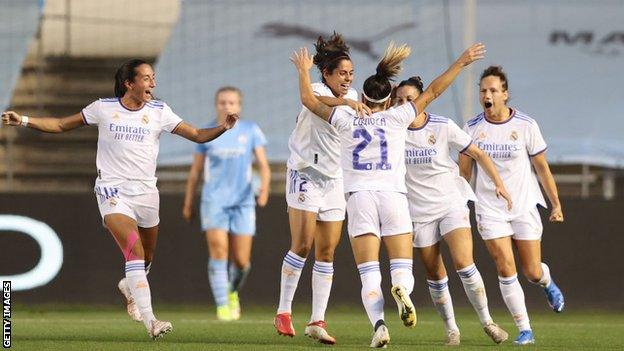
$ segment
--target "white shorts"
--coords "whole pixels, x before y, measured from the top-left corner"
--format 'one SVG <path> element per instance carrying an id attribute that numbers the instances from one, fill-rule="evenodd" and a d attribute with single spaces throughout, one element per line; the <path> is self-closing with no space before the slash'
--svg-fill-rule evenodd
<path id="1" fill-rule="evenodd" d="M 356 237 L 360 235 L 371 233 L 379 237 L 395 235 L 400 234 L 411 233 L 412 227 L 406 195 L 398 192 L 372 191 L 358 191 L 350 194 L 347 201 L 348 223 L 348 233 L 350 237 Z"/>
<path id="2" fill-rule="evenodd" d="M 159 224 L 159 194 L 157 191 L 136 195 L 126 195 L 117 187 L 96 186 L 94 190 L 98 204 L 99 210 L 103 220 L 106 215 L 117 213 L 125 215 L 133 219 L 137 222 L 137 226 L 143 228 L 150 228 Z"/>
<path id="3" fill-rule="evenodd" d="M 477 228 L 483 240 L 489 240 L 509 236 L 516 240 L 541 240 L 543 228 L 539 212 L 536 206 L 523 215 L 508 221 L 480 214 L 477 214 Z"/>
<path id="4" fill-rule="evenodd" d="M 345 218 L 345 211 L 346 203 L 343 188 L 343 178 L 330 178 L 311 168 L 306 168 L 302 170 L 295 170 L 287 169 L 286 196 L 288 207 L 316 213 L 318 221 L 343 221 Z"/>
<path id="5" fill-rule="evenodd" d="M 456 207 L 449 210 L 450 211 L 440 218 L 426 222 L 413 222 L 413 229 L 414 235 L 413 246 L 419 248 L 432 246 L 441 240 L 444 235 L 458 228 L 471 228 L 469 215 L 470 213 L 468 206 L 464 205 L 463 207 Z"/>

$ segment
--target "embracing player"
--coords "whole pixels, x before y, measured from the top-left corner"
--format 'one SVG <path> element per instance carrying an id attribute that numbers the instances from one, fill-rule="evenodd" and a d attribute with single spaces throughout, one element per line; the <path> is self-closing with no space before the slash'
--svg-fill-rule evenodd
<path id="1" fill-rule="evenodd" d="M 125 279 L 120 283 L 127 291 L 129 314 L 138 320 L 142 320 L 150 336 L 155 339 L 172 330 L 171 322 L 157 320 L 152 310 L 150 287 L 147 278 L 147 272 L 152 261 L 158 233 L 159 215 L 159 197 L 155 174 L 160 135 L 164 132 L 169 132 L 198 143 L 204 143 L 216 138 L 236 124 L 238 115 L 229 115 L 222 124 L 213 128 L 198 129 L 184 122 L 164 102 L 153 99 L 152 93 L 156 86 L 155 77 L 152 66 L 143 60 L 133 59 L 123 64 L 117 71 L 115 77 L 115 98 L 100 99 L 87 106 L 79 113 L 64 118 L 46 117 L 37 118 L 24 116 L 12 111 L 2 112 L 2 121 L 6 125 L 27 127 L 48 133 L 61 133 L 87 125 L 98 126 L 98 144 L 96 160 L 97 174 L 94 190 L 104 225 L 111 233 L 122 252 L 125 263 Z"/>
<path id="2" fill-rule="evenodd" d="M 529 281 L 542 287 L 554 312 L 562 312 L 564 308 L 564 296 L 551 277 L 549 267 L 541 261 L 541 239 L 543 228 L 537 205 L 546 206 L 538 181 L 542 184 L 552 206 L 550 217 L 550 222 L 563 222 L 563 215 L 556 185 L 545 156 L 547 147 L 536 121 L 518 110 L 508 107 L 507 102 L 509 98 L 507 77 L 499 66 L 491 66 L 482 73 L 480 81 L 480 102 L 484 111 L 466 123 L 464 129 L 472 138 L 475 144 L 491 157 L 512 198 L 514 207 L 510 210 L 499 201 L 494 185 L 490 180 L 484 177 L 484 171 L 481 165 L 477 165 L 476 180 L 476 213 L 478 229 L 497 267 L 500 289 L 504 300 L 520 332 L 514 343 L 521 345 L 535 343 L 526 308 L 523 290 L 518 280 L 513 250 L 513 243 L 518 251 L 523 272 Z M 470 180 L 472 173 L 472 159 L 460 154 L 461 175 Z M 536 169 L 537 177 L 533 171 L 531 165 Z"/>
<path id="3" fill-rule="evenodd" d="M 467 154 L 480 164 L 496 187 L 501 202 L 506 201 L 511 208 L 511 202 L 503 183 L 490 158 L 472 143 L 470 136 L 462 130 L 450 119 L 423 111 L 419 117 L 408 127 L 405 156 L 407 170 L 406 183 L 411 218 L 413 222 L 414 244 L 418 251 L 425 268 L 430 295 L 434 304 L 445 324 L 447 336 L 446 346 L 460 345 L 460 332 L 455 320 L 452 301 L 448 286 L 448 278 L 440 251 L 440 242 L 443 238 L 449 248 L 455 269 L 461 280 L 467 296 L 473 306 L 486 333 L 495 343 L 500 343 L 508 339 L 508 334 L 494 322 L 490 314 L 483 280 L 473 260 L 472 237 L 470 227 L 468 201 L 475 201 L 475 196 L 469 185 L 459 174 L 458 164 L 451 158 L 451 149 Z M 420 77 L 413 77 L 400 83 L 395 91 L 397 103 L 401 105 L 415 100 L 423 91 L 423 84 Z"/>
<path id="4" fill-rule="evenodd" d="M 368 118 L 359 118 L 353 110 L 341 108 L 331 108 L 323 103 L 316 97 L 310 84 L 309 71 L 312 66 L 312 59 L 304 47 L 291 58 L 299 72 L 301 99 L 304 106 L 336 128 L 340 136 L 341 164 L 344 174 L 344 191 L 348 194 L 347 209 L 349 216 L 348 230 L 355 259 L 362 282 L 361 297 L 369 319 L 374 329 L 371 347 L 385 347 L 390 338 L 384 319 L 379 253 L 381 242 L 385 244 L 390 261 L 392 284 L 392 294 L 396 301 L 401 319 L 406 326 L 413 327 L 416 323 L 415 309 L 409 296 L 413 289 L 414 281 L 412 270 L 412 230 L 406 194 L 404 153 L 407 128 L 418 116 L 417 111 L 421 111 L 448 87 L 464 66 L 484 56 L 484 46 L 479 44 L 470 48 L 443 74 L 434 81 L 423 94 L 411 103 L 388 110 L 392 90 L 391 81 L 400 71 L 402 61 L 409 56 L 410 50 L 406 45 L 398 47 L 391 43 L 378 65 L 376 73 L 366 79 L 363 89 L 363 100 L 374 113 Z"/>

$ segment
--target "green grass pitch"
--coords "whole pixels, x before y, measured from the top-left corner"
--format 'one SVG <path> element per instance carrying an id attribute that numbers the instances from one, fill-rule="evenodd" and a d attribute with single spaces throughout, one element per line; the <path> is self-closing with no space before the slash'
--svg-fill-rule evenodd
<path id="1" fill-rule="evenodd" d="M 14 306 L 12 320 L 12 350 L 245 350 L 310 350 L 330 347 L 313 342 L 302 334 L 310 310 L 299 308 L 294 313 L 297 336 L 292 339 L 278 336 L 272 325 L 273 309 L 268 307 L 256 307 L 245 310 L 242 319 L 236 322 L 216 322 L 212 308 L 187 306 L 173 307 L 156 304 L 157 315 L 160 319 L 172 321 L 174 331 L 158 341 L 150 341 L 142 324 L 130 321 L 121 307 L 57 306 Z M 583 311 L 567 311 L 561 314 L 532 310 L 531 317 L 537 344 L 524 349 L 555 350 L 624 350 L 624 313 L 587 310 Z M 443 324 L 431 306 L 421 306 L 418 312 L 418 323 L 415 329 L 404 328 L 394 310 L 387 300 L 386 316 L 391 338 L 388 348 L 394 350 L 445 350 Z M 371 329 L 362 306 L 344 307 L 330 307 L 327 317 L 330 332 L 337 338 L 337 344 L 333 348 L 343 350 L 360 350 L 368 348 L 371 336 Z M 467 309 L 459 309 L 455 314 L 462 333 L 462 350 L 482 350 L 514 347 L 511 341 L 518 333 L 505 310 L 497 310 L 494 314 L 495 320 L 510 333 L 510 340 L 499 346 L 495 345 L 483 332 L 474 313 Z"/>

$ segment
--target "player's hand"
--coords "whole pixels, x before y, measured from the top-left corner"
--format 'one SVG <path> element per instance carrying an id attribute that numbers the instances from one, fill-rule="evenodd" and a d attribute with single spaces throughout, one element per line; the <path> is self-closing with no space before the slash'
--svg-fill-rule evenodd
<path id="1" fill-rule="evenodd" d="M 4 125 L 13 126 L 17 126 L 21 125 L 22 120 L 22 116 L 13 111 L 7 111 L 2 113 L 2 124 Z"/>
<path id="2" fill-rule="evenodd" d="M 495 191 L 497 198 L 501 198 L 502 197 L 507 203 L 507 209 L 511 211 L 512 205 L 512 201 L 511 197 L 506 190 L 504 186 L 500 185 L 502 186 L 496 186 Z"/>
<path id="3" fill-rule="evenodd" d="M 185 221 L 190 222 L 193 216 L 193 211 L 192 206 L 189 206 L 185 205 L 184 207 L 183 205 L 182 215 Z"/>
<path id="4" fill-rule="evenodd" d="M 258 206 L 261 207 L 265 207 L 268 202 L 269 194 L 269 193 L 268 189 L 262 189 L 262 187 L 259 191 L 259 194 L 256 201 Z"/>
<path id="5" fill-rule="evenodd" d="M 296 51 L 291 55 L 290 59 L 299 71 L 309 71 L 314 65 L 313 61 L 313 57 L 308 53 L 308 49 L 306 47 L 302 47 L 298 52 Z"/>
<path id="6" fill-rule="evenodd" d="M 370 116 L 372 113 L 372 109 L 362 102 L 361 102 L 354 100 L 349 99 L 345 99 L 347 103 L 347 105 L 351 108 L 356 112 L 357 116 L 363 117 L 366 116 Z"/>
<path id="7" fill-rule="evenodd" d="M 464 51 L 464 53 L 460 56 L 456 62 L 460 64 L 463 68 L 464 67 L 480 59 L 484 58 L 486 52 L 485 45 L 481 43 L 476 43 L 478 44 L 474 44 Z"/>
<path id="8" fill-rule="evenodd" d="M 228 114 L 224 123 L 224 127 L 228 130 L 234 127 L 237 122 L 239 118 L 239 115 L 237 114 L 230 114 L 229 116 Z"/>
<path id="9" fill-rule="evenodd" d="M 550 222 L 563 222 L 564 220 L 563 212 L 562 211 L 561 206 L 557 206 L 552 208 L 551 213 L 549 219 Z"/>

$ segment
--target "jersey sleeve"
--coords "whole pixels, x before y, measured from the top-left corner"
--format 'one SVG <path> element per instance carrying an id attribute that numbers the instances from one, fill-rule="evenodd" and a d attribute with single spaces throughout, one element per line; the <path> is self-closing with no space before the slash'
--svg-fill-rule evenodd
<path id="1" fill-rule="evenodd" d="M 406 103 L 398 107 L 388 110 L 394 120 L 398 122 L 402 127 L 407 128 L 414 120 L 418 114 L 414 105 L 410 102 L 411 103 Z"/>
<path id="2" fill-rule="evenodd" d="M 101 100 L 96 100 L 84 108 L 83 108 L 81 112 L 83 120 L 86 125 L 98 125 L 101 107 Z"/>
<path id="3" fill-rule="evenodd" d="M 254 123 L 252 127 L 252 149 L 257 149 L 255 148 L 261 147 L 267 144 L 267 140 L 265 135 L 262 131 L 257 124 Z"/>
<path id="4" fill-rule="evenodd" d="M 472 143 L 472 138 L 453 121 L 449 119 L 448 124 L 448 142 L 452 148 L 461 152 L 465 151 Z"/>
<path id="5" fill-rule="evenodd" d="M 166 104 L 164 104 L 162 113 L 161 118 L 161 129 L 171 133 L 179 124 L 183 122 L 181 118 L 173 112 L 171 108 Z"/>
<path id="6" fill-rule="evenodd" d="M 312 83 L 312 88 L 314 95 L 319 96 L 333 96 L 333 95 L 330 89 L 328 89 L 326 85 L 322 83 Z"/>
<path id="7" fill-rule="evenodd" d="M 332 111 L 328 121 L 331 125 L 335 127 L 337 131 L 342 131 L 349 128 L 349 123 L 352 116 L 348 112 L 347 110 L 339 107 L 335 107 Z"/>
<path id="8" fill-rule="evenodd" d="M 528 154 L 532 157 L 537 155 L 543 152 L 547 149 L 547 145 L 536 122 L 530 124 L 528 129 L 528 133 L 526 141 L 526 146 Z"/>

